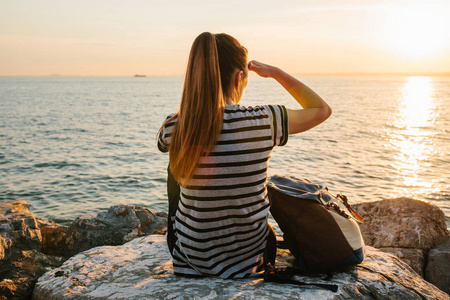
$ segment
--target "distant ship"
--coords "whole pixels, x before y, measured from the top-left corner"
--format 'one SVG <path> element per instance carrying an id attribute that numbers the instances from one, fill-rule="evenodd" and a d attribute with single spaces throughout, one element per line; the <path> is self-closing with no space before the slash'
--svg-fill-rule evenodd
<path id="1" fill-rule="evenodd" d="M 134 75 L 134 77 L 146 77 L 146 75 L 141 75 L 138 74 Z"/>

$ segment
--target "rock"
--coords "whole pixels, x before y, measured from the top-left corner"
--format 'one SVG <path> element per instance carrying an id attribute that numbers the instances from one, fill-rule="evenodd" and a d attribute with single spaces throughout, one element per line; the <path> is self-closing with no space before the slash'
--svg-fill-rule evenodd
<path id="1" fill-rule="evenodd" d="M 30 296 L 37 278 L 50 268 L 58 266 L 70 256 L 79 252 L 93 247 L 107 244 L 111 245 L 122 244 L 136 237 L 154 232 L 164 232 L 167 225 L 167 213 L 160 213 L 145 208 L 125 205 L 113 206 L 107 212 L 92 216 L 88 216 L 77 218 L 70 227 L 60 225 L 50 220 L 35 217 L 29 210 L 30 206 L 25 200 L 0 203 L 0 279 L 0 299 L 9 298 L 17 298 L 22 299 Z"/>
<path id="2" fill-rule="evenodd" d="M 437 207 L 428 203 L 408 198 L 399 198 L 355 204 L 351 206 L 364 218 L 364 223 L 360 224 L 361 232 L 366 244 L 396 255 L 411 266 L 417 273 L 423 276 L 425 267 L 426 257 L 428 250 L 434 247 L 443 241 L 449 234 L 447 229 L 444 212 Z"/>
<path id="3" fill-rule="evenodd" d="M 49 256 L 41 253 L 36 250 L 29 250 L 25 251 L 18 251 L 15 255 L 15 260 L 11 262 L 7 276 L 0 283 L 0 299 L 26 299 L 31 297 L 34 287 L 36 281 L 39 277 L 52 268 L 60 266 L 64 261 L 61 257 Z"/>
<path id="4" fill-rule="evenodd" d="M 167 213 L 158 213 L 143 207 L 124 205 L 117 205 L 109 208 L 107 212 L 98 214 L 97 216 L 91 215 L 77 218 L 70 226 L 66 234 L 69 240 L 65 243 L 68 245 L 67 253 L 71 256 L 82 251 L 98 246 L 107 245 L 120 245 L 133 239 L 139 236 L 150 234 L 154 232 L 163 232 L 167 226 Z"/>
<path id="5" fill-rule="evenodd" d="M 42 237 L 42 247 L 41 249 L 42 253 L 49 255 L 68 257 L 70 255 L 69 246 L 71 239 L 69 232 L 69 227 L 57 224 L 53 224 L 55 225 L 51 225 L 45 226 L 40 228 Z"/>
<path id="6" fill-rule="evenodd" d="M 47 256 L 39 252 L 41 250 L 42 236 L 39 227 L 40 222 L 50 224 L 53 222 L 35 218 L 34 214 L 29 212 L 30 206 L 26 201 L 20 200 L 0 203 L 0 299 L 4 299 L 8 298 L 19 299 L 30 297 L 33 290 L 35 281 L 45 272 L 51 267 L 55 267 L 61 265 L 63 261 L 61 258 Z"/>
<path id="7" fill-rule="evenodd" d="M 138 236 L 156 233 L 163 234 L 167 231 L 167 212 L 157 212 L 140 206 L 119 205 L 110 207 L 106 212 L 97 215 L 83 216 L 74 220 L 70 227 L 60 225 L 47 219 L 37 218 L 29 211 L 30 205 L 23 200 L 0 204 L 0 264 L 5 263 L 11 254 L 18 250 L 41 250 L 44 254 L 68 257 L 93 247 L 105 245 L 119 245 L 129 241 Z"/>
<path id="8" fill-rule="evenodd" d="M 448 294 L 450 294 L 450 237 L 444 243 L 433 249 L 429 253 L 428 260 L 428 264 L 426 268 L 426 279 L 430 282 L 434 284 L 442 290 Z"/>
<path id="9" fill-rule="evenodd" d="M 138 236 L 154 232 L 164 232 L 167 222 L 167 214 L 155 212 L 145 208 L 125 205 L 112 206 L 107 212 L 92 216 L 88 216 L 77 218 L 70 227 L 57 224 L 49 220 L 35 217 L 30 211 L 30 205 L 23 200 L 0 203 L 0 279 L 0 299 L 9 298 L 21 299 L 30 297 L 37 279 L 50 268 L 59 266 L 71 255 L 96 246 L 108 244 L 123 244 Z"/>
<path id="10" fill-rule="evenodd" d="M 421 249 L 401 248 L 382 248 L 381 250 L 384 252 L 390 253 L 397 256 L 405 262 L 416 272 L 421 276 L 424 277 L 425 255 L 426 251 Z"/>
<path id="11" fill-rule="evenodd" d="M 92 215 L 79 217 L 73 221 L 69 229 L 71 239 L 69 253 L 72 255 L 91 248 L 102 245 L 120 245 L 138 236 L 138 227 L 140 223 L 139 220 L 129 207 L 122 206 L 118 207 L 116 206 L 111 208 L 105 213 L 101 213 L 96 216 Z"/>
<path id="12" fill-rule="evenodd" d="M 10 255 L 11 251 L 12 243 L 11 239 L 7 238 L 6 235 L 2 234 L 0 234 L 0 262 L 2 261 L 4 262 Z M 0 266 L 1 268 L 1 264 Z"/>
<path id="13" fill-rule="evenodd" d="M 156 212 L 152 210 L 134 205 L 133 210 L 140 221 L 141 225 L 140 229 L 141 233 L 146 235 L 151 234 L 165 234 L 167 231 L 167 222 L 168 214 L 165 212 Z"/>
<path id="14" fill-rule="evenodd" d="M 51 220 L 46 219 L 42 218 L 36 218 L 42 237 L 41 252 L 45 254 L 59 256 L 63 256 L 67 257 L 68 255 L 67 251 L 68 247 L 68 242 L 70 239 L 68 235 L 68 231 L 69 227 L 58 224 Z"/>
<path id="15" fill-rule="evenodd" d="M 8 263 L 10 256 L 21 250 L 40 250 L 42 239 L 41 234 L 36 219 L 33 214 L 29 212 L 30 206 L 27 202 L 23 200 L 11 201 L 4 203 L 0 203 L 0 270 L 3 264 Z"/>
<path id="16" fill-rule="evenodd" d="M 139 238 L 120 246 L 106 246 L 94 248 L 72 257 L 61 266 L 46 273 L 38 280 L 33 295 L 34 300 L 47 299 L 187 299 L 212 299 L 216 298 L 225 299 L 341 299 L 450 299 L 450 297 L 431 284 L 425 281 L 394 255 L 389 254 L 367 246 L 366 259 L 364 263 L 345 272 L 335 274 L 331 280 L 325 282 L 318 278 L 296 276 L 299 281 L 329 283 L 340 286 L 337 293 L 317 288 L 304 288 L 288 284 L 269 283 L 260 278 L 236 280 L 227 280 L 216 278 L 187 278 L 173 275 L 171 259 L 164 236 L 151 235 Z M 282 264 L 281 259 L 289 259 L 289 255 L 279 255 L 277 264 Z"/>
<path id="17" fill-rule="evenodd" d="M 359 214 L 364 217 L 364 223 L 359 225 L 366 244 L 378 248 L 411 248 L 428 250 L 440 243 L 449 235 L 447 228 L 443 211 L 433 205 L 421 201 L 408 198 L 398 198 L 372 202 L 360 203 L 352 205 Z"/>
<path id="18" fill-rule="evenodd" d="M 36 220 L 38 224 L 38 226 L 42 231 L 42 227 L 43 228 L 47 226 L 51 226 L 60 225 L 53 221 L 48 219 L 36 217 Z"/>

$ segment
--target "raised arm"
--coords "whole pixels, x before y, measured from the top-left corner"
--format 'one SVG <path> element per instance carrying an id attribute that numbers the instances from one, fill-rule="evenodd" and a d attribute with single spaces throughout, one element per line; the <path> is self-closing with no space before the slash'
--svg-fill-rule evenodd
<path id="1" fill-rule="evenodd" d="M 308 130 L 318 125 L 326 120 L 331 115 L 332 111 L 329 105 L 318 95 L 314 91 L 292 76 L 276 67 L 255 61 L 250 61 L 248 66 L 249 70 L 256 72 L 259 76 L 273 78 L 283 86 L 301 106 L 304 109 L 287 109 L 289 120 L 289 134 L 294 134 Z"/>

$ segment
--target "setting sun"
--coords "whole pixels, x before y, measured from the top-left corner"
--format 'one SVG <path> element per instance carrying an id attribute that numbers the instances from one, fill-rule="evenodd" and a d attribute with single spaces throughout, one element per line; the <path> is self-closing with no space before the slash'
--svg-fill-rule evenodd
<path id="1" fill-rule="evenodd" d="M 450 34 L 448 30 L 450 26 L 448 19 L 448 15 L 439 6 L 430 4 L 424 5 L 413 5 L 399 8 L 386 12 L 386 20 L 385 27 L 382 33 L 386 48 L 407 59 L 417 59 L 432 58 L 435 56 L 442 55 L 444 51 L 445 40 Z"/>

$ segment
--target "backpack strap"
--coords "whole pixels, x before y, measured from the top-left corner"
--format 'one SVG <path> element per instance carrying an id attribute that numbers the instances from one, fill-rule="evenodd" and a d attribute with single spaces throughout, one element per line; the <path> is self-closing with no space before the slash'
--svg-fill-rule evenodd
<path id="1" fill-rule="evenodd" d="M 359 223 L 363 223 L 364 218 L 361 216 L 354 210 L 353 209 L 348 202 L 348 198 L 344 195 L 338 194 L 335 196 L 342 201 L 342 202 L 352 215 L 357 222 Z"/>
<path id="2" fill-rule="evenodd" d="M 277 270 L 269 263 L 265 267 L 264 279 L 266 282 L 270 282 L 285 283 L 292 284 L 300 286 L 313 286 L 317 287 L 334 292 L 338 292 L 338 286 L 333 284 L 309 283 L 304 282 L 293 279 L 294 273 L 294 268 L 279 269 Z"/>

